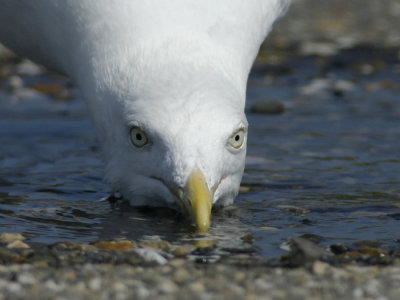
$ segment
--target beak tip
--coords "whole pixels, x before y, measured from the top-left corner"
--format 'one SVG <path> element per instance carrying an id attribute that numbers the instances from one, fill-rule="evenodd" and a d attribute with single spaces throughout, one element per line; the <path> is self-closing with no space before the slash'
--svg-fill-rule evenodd
<path id="1" fill-rule="evenodd" d="M 203 222 L 199 222 L 196 224 L 197 228 L 197 233 L 202 234 L 203 234 L 207 233 L 210 227 L 210 223 L 212 222 L 209 221 L 205 221 Z"/>

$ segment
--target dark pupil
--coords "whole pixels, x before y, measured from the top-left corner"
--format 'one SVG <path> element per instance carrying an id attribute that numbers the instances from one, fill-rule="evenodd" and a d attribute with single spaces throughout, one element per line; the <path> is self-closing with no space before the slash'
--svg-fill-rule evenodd
<path id="1" fill-rule="evenodd" d="M 240 137 L 241 136 L 237 135 L 235 137 L 235 141 L 239 141 Z"/>
<path id="2" fill-rule="evenodd" d="M 136 139 L 140 141 L 142 140 L 142 135 L 139 133 L 136 134 Z"/>

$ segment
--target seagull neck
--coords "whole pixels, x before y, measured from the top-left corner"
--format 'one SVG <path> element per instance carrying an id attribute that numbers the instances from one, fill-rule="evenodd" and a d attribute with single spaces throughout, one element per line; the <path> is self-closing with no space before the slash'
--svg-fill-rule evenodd
<path id="1" fill-rule="evenodd" d="M 173 76 L 175 70 L 182 68 L 194 72 L 200 71 L 219 75 L 222 80 L 230 82 L 237 90 L 243 99 L 245 98 L 248 72 L 242 65 L 240 59 L 235 56 L 234 52 L 217 44 L 206 37 L 196 36 L 197 37 L 178 36 L 170 37 L 166 36 L 164 37 L 155 37 L 143 41 L 133 46 L 133 43 L 126 39 L 122 41 L 107 44 L 105 47 L 97 47 L 94 45 L 88 51 L 90 54 L 84 59 L 90 63 L 89 68 L 85 68 L 88 64 L 84 62 L 73 64 L 80 67 L 74 71 L 81 82 L 92 77 L 95 85 L 107 84 L 102 81 L 107 80 L 116 80 L 112 78 L 117 78 L 130 81 L 132 85 L 142 81 L 142 77 L 150 74 L 154 74 L 168 68 Z"/>

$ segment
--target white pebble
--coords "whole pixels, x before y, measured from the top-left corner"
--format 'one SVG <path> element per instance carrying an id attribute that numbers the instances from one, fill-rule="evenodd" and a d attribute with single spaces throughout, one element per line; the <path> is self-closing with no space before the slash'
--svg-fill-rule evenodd
<path id="1" fill-rule="evenodd" d="M 100 278 L 93 278 L 89 281 L 88 286 L 89 288 L 96 291 L 101 289 L 102 282 Z"/>
<path id="2" fill-rule="evenodd" d="M 167 263 L 167 260 L 161 255 L 156 251 L 151 249 L 138 248 L 133 250 L 138 254 L 147 262 L 154 262 L 158 264 L 163 265 Z"/>

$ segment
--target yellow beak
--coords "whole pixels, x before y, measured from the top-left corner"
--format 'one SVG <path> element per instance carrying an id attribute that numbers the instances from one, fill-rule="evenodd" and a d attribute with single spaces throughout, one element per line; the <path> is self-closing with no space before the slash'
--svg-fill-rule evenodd
<path id="1" fill-rule="evenodd" d="M 197 227 L 199 233 L 206 233 L 210 227 L 211 221 L 212 196 L 205 179 L 203 174 L 200 170 L 196 169 L 191 172 L 188 178 L 187 182 L 184 189 L 184 197 L 183 202 L 186 209 L 191 216 L 193 221 Z"/>

